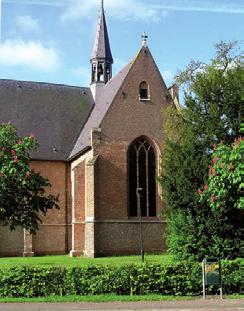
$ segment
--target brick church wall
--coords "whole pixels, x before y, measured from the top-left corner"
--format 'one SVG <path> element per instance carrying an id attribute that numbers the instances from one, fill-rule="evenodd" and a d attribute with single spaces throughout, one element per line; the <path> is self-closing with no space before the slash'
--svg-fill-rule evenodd
<path id="1" fill-rule="evenodd" d="M 68 177 L 67 170 L 68 169 L 67 164 L 63 162 L 37 161 L 32 161 L 31 166 L 35 171 L 40 172 L 42 176 L 47 177 L 50 183 L 51 183 L 52 187 L 47 190 L 47 194 L 50 193 L 53 195 L 59 195 L 59 205 L 60 209 L 55 209 L 48 211 L 47 215 L 41 217 L 43 223 L 39 226 L 39 230 L 37 234 L 33 236 L 33 250 L 35 254 L 61 254 L 67 252 L 68 248 L 68 228 L 67 224 L 69 215 L 67 213 L 68 208 L 66 207 L 68 203 L 68 188 L 67 181 Z"/>
<path id="2" fill-rule="evenodd" d="M 9 227 L 4 226 L 0 224 L 0 238 L 1 236 L 0 243 L 0 256 L 4 257 L 5 256 L 21 256 L 23 252 L 24 246 L 24 237 L 23 230 L 19 228 L 13 231 L 10 231 Z"/>
<path id="3" fill-rule="evenodd" d="M 68 164 L 63 162 L 45 161 L 32 161 L 31 166 L 36 172 L 40 172 L 42 176 L 47 177 L 52 186 L 53 187 L 47 189 L 47 194 L 51 193 L 51 194 L 59 196 L 59 203 L 60 208 L 59 210 L 55 209 L 48 211 L 47 216 L 41 216 L 42 222 L 39 226 L 39 230 L 36 235 L 33 235 L 33 250 L 36 255 L 45 254 L 62 254 L 68 251 L 69 245 L 70 243 L 68 239 L 70 235 L 68 231 L 70 231 L 71 215 L 68 214 L 68 204 L 70 203 L 69 186 L 68 178 L 69 170 Z M 1 238 L 0 245 L 0 256 L 17 256 L 22 255 L 24 247 L 24 237 L 23 230 L 19 228 L 11 232 L 8 227 L 0 226 L 0 234 Z M 69 209 L 69 213 L 71 213 L 71 209 Z"/>
<path id="4" fill-rule="evenodd" d="M 74 236 L 72 237 L 74 240 L 79 245 L 75 245 L 75 249 L 77 247 L 79 247 L 80 251 L 84 249 L 85 237 L 85 223 L 84 225 L 85 217 L 85 161 L 83 161 L 76 166 L 75 165 L 73 178 L 74 178 L 73 184 L 74 184 L 73 194 L 74 214 L 74 220 L 75 224 L 73 226 L 73 232 Z"/>
<path id="5" fill-rule="evenodd" d="M 97 243 L 98 255 L 121 255 L 140 254 L 140 232 L 139 223 L 134 220 L 130 220 L 126 222 L 119 221 L 115 221 L 110 223 L 106 222 L 96 224 L 97 240 L 96 238 Z M 143 239 L 144 249 L 146 253 L 157 253 L 161 251 L 166 251 L 166 247 L 164 237 L 165 227 L 165 223 L 160 221 L 148 221 L 143 221 Z"/>
<path id="6" fill-rule="evenodd" d="M 168 105 L 168 92 L 148 49 L 142 49 L 134 62 L 131 69 L 122 86 L 101 124 L 101 140 L 99 148 L 98 182 L 97 201 L 95 232 L 97 253 L 107 255 L 138 252 L 139 227 L 137 220 L 129 217 L 128 210 L 128 201 L 127 152 L 129 147 L 133 140 L 143 135 L 152 141 L 157 151 L 157 161 L 159 165 L 160 151 L 163 146 L 163 134 L 162 130 L 163 126 L 162 109 Z M 145 246 L 146 250 L 155 251 L 165 250 L 165 243 L 163 239 L 165 228 L 165 222 L 160 218 L 155 217 L 153 218 L 144 219 L 145 239 Z M 147 81 L 150 91 L 150 101 L 139 101 L 139 86 L 142 81 Z M 163 208 L 160 196 L 160 190 L 158 186 L 157 207 L 157 213 L 159 216 Z"/>

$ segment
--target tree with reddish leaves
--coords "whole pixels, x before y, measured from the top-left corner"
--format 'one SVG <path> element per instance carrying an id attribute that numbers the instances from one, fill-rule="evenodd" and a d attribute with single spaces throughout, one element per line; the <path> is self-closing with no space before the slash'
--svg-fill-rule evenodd
<path id="1" fill-rule="evenodd" d="M 231 146 L 221 143 L 214 147 L 213 153 L 211 157 L 211 163 L 209 166 L 209 170 L 207 184 L 202 189 L 198 189 L 199 201 L 209 207 L 209 224 L 208 228 L 211 238 L 211 248 L 217 255 L 226 256 L 227 250 L 231 250 L 235 254 L 239 254 L 240 240 L 240 231 L 241 223 L 239 218 L 238 220 L 239 209 L 241 209 L 240 191 L 241 181 L 241 166 L 240 139 L 237 139 Z"/>
<path id="2" fill-rule="evenodd" d="M 52 195 L 46 195 L 46 189 L 51 186 L 48 180 L 30 168 L 30 152 L 36 150 L 38 147 L 38 143 L 34 136 L 32 135 L 20 138 L 17 133 L 17 129 L 9 123 L 0 125 L 0 223 L 10 226 L 10 229 L 13 230 L 19 226 L 30 231 L 31 233 L 35 233 L 38 229 L 38 224 L 41 222 L 40 215 L 46 215 L 47 211 L 53 208 L 58 208 L 58 198 Z"/>

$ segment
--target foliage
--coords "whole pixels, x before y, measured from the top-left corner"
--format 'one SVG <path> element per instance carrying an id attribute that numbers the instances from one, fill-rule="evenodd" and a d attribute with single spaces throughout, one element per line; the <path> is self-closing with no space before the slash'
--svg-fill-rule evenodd
<path id="1" fill-rule="evenodd" d="M 240 208 L 243 209 L 244 209 L 244 92 L 242 95 L 242 101 L 240 113 L 241 117 L 240 134 L 242 139 L 240 143 L 241 163 L 241 182 L 240 191 L 241 189 Z"/>
<path id="2" fill-rule="evenodd" d="M 228 212 L 233 213 L 233 209 L 237 209 L 240 205 L 239 196 L 239 191 L 241 180 L 241 167 L 240 140 L 236 140 L 232 146 L 228 146 L 222 143 L 215 147 L 214 145 L 214 151 L 211 157 L 213 162 L 209 165 L 208 184 L 205 185 L 201 191 L 201 189 L 197 190 L 201 197 L 200 200 L 202 201 L 206 200 L 211 209 L 221 215 Z"/>
<path id="3" fill-rule="evenodd" d="M 94 266 L 70 268 L 60 268 L 56 267 L 48 268 L 23 267 L 19 268 L 0 269 L 0 297 L 32 297 L 56 295 L 91 295 L 106 294 L 129 295 L 143 295 L 150 294 L 173 295 L 177 296 L 186 295 L 197 295 L 201 294 L 202 288 L 202 282 L 201 265 L 193 262 L 177 262 L 179 263 L 168 265 L 161 265 L 157 264 L 151 265 L 126 265 L 118 267 L 110 266 Z M 223 261 L 222 265 L 223 275 L 223 286 L 225 294 L 238 292 L 240 284 L 240 259 L 233 261 Z M 210 287 L 208 293 L 216 293 L 216 288 Z"/>
<path id="4" fill-rule="evenodd" d="M 240 196 L 239 192 L 241 179 L 240 172 L 241 165 L 240 158 L 240 140 L 236 140 L 232 146 L 228 146 L 222 143 L 215 147 L 212 156 L 212 162 L 209 166 L 208 182 L 204 186 L 203 188 L 198 190 L 199 197 L 200 202 L 206 203 L 209 208 L 209 219 L 210 219 L 208 228 L 213 251 L 221 257 L 228 256 L 228 253 L 237 254 L 239 253 L 240 238 L 240 222 L 237 218 L 238 214 L 238 209 L 240 205 Z"/>
<path id="5" fill-rule="evenodd" d="M 227 231 L 225 232 L 229 247 L 220 254 L 216 253 L 216 246 L 208 227 L 214 227 L 216 224 L 208 201 L 199 201 L 197 190 L 208 182 L 208 167 L 210 163 L 213 145 L 223 140 L 228 147 L 238 135 L 240 120 L 239 112 L 241 101 L 241 78 L 242 72 L 238 55 L 235 51 L 236 43 L 221 43 L 216 46 L 216 56 L 209 65 L 198 62 L 193 62 L 176 77 L 176 81 L 185 86 L 185 96 L 184 105 L 179 111 L 173 107 L 166 109 L 164 113 L 164 130 L 166 138 L 162 160 L 162 173 L 160 177 L 160 182 L 162 186 L 164 199 L 166 203 L 166 218 L 168 222 L 167 240 L 170 251 L 178 258 L 183 259 L 193 258 L 199 260 L 208 255 L 216 256 L 221 255 L 228 258 L 235 258 L 238 254 L 238 243 Z M 237 215 L 224 220 L 234 226 L 232 222 Z M 222 228 L 217 227 L 216 233 L 219 228 L 222 236 Z"/>
<path id="6" fill-rule="evenodd" d="M 58 198 L 51 195 L 46 195 L 45 192 L 46 188 L 51 186 L 48 180 L 30 168 L 29 163 L 30 158 L 29 155 L 30 152 L 37 149 L 38 145 L 37 141 L 32 135 L 21 138 L 18 135 L 15 127 L 8 123 L 8 124 L 0 124 L 0 221 L 2 224 L 9 225 L 11 230 L 13 230 L 18 226 L 31 231 L 31 233 L 35 233 L 38 229 L 38 223 L 41 221 L 39 216 L 41 212 L 44 216 L 50 208 L 57 207 Z"/>

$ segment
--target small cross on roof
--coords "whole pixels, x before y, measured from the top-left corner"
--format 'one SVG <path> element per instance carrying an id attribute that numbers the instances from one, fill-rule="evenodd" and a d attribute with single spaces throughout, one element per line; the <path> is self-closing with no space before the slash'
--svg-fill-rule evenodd
<path id="1" fill-rule="evenodd" d="M 144 32 L 141 37 L 142 37 L 142 46 L 147 47 L 147 41 L 148 37 L 145 32 Z"/>

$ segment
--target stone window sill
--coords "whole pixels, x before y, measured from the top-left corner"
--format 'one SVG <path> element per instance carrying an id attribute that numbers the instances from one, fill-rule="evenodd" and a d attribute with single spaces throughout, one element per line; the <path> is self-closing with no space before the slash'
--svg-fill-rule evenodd
<path id="1" fill-rule="evenodd" d="M 140 98 L 139 96 L 139 101 L 144 102 L 150 102 L 151 100 L 150 96 L 149 98 Z"/>

